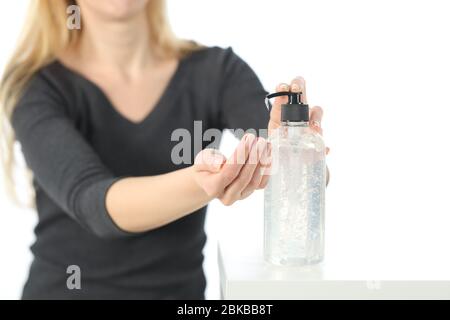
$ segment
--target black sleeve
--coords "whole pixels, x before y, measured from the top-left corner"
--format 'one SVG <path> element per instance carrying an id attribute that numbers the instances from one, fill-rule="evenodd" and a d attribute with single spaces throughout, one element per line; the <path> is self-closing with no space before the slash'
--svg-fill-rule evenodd
<path id="1" fill-rule="evenodd" d="M 130 233 L 120 230 L 112 220 L 106 208 L 105 200 L 107 190 L 117 179 L 102 163 L 98 156 L 76 128 L 66 109 L 67 104 L 61 93 L 57 92 L 43 77 L 37 74 L 31 81 L 13 112 L 12 123 L 17 139 L 20 143 L 27 164 L 33 172 L 35 181 L 60 207 L 79 223 L 96 235 L 103 238 L 113 238 L 129 235 Z"/>
<path id="2" fill-rule="evenodd" d="M 257 131 L 261 129 L 267 129 L 269 118 L 269 114 L 264 102 L 266 92 L 257 76 L 247 63 L 234 53 L 230 47 L 224 51 L 223 66 L 221 74 L 221 82 L 219 96 L 219 109 L 222 128 L 226 128 L 235 129 L 239 128 L 244 130 L 253 129 Z"/>

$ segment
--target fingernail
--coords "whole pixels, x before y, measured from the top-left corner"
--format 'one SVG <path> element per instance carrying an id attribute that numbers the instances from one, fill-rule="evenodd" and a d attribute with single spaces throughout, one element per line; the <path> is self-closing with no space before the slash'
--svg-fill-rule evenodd
<path id="1" fill-rule="evenodd" d="M 312 125 L 318 128 L 322 127 L 321 126 L 321 122 L 316 120 L 313 120 L 312 123 Z"/>
<path id="2" fill-rule="evenodd" d="M 254 142 L 256 138 L 253 134 L 248 134 L 247 139 L 246 139 L 248 143 L 249 141 L 249 145 L 252 145 Z"/>
<path id="3" fill-rule="evenodd" d="M 262 155 L 263 152 L 266 152 L 267 146 L 267 142 L 264 138 L 260 137 L 258 138 L 259 150 L 260 151 Z"/>
<path id="4" fill-rule="evenodd" d="M 219 171 L 221 168 L 222 164 L 220 163 L 214 163 L 213 166 L 214 170 Z"/>
<path id="5" fill-rule="evenodd" d="M 280 90 L 283 91 L 287 91 L 289 89 L 287 85 L 285 84 L 281 84 L 280 86 Z"/>
<path id="6" fill-rule="evenodd" d="M 298 84 L 295 83 L 291 85 L 291 91 L 295 92 L 299 92 L 300 90 L 300 86 L 299 88 Z"/>

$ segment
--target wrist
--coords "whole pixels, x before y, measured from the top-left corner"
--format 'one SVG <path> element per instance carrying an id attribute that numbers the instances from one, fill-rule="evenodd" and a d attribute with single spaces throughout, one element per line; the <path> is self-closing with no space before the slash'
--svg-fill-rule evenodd
<path id="1" fill-rule="evenodd" d="M 203 188 L 199 182 L 200 181 L 196 178 L 199 173 L 200 172 L 196 171 L 194 166 L 191 166 L 185 169 L 190 183 L 193 187 L 195 194 L 197 194 L 199 198 L 202 201 L 206 204 L 212 200 L 217 197 L 214 195 L 209 195 Z"/>

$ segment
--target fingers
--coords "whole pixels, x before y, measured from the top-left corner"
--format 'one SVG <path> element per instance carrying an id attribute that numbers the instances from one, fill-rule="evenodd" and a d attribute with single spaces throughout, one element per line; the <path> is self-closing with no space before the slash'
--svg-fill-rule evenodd
<path id="1" fill-rule="evenodd" d="M 312 129 L 322 135 L 323 134 L 323 130 L 322 129 L 321 124 L 323 113 L 322 107 L 316 106 L 310 110 L 310 119 L 309 123 L 311 128 Z"/>
<path id="2" fill-rule="evenodd" d="M 314 106 L 310 111 L 310 120 L 309 125 L 310 123 L 310 128 L 315 131 L 321 135 L 323 135 L 323 132 L 321 124 L 322 119 L 323 115 L 323 109 L 318 106 Z M 325 150 L 325 154 L 328 155 L 330 151 L 330 147 L 326 147 Z"/>
<path id="3" fill-rule="evenodd" d="M 253 171 L 251 179 L 242 191 L 240 191 L 241 195 L 241 199 L 248 197 L 254 191 L 259 188 L 263 177 L 263 173 L 262 168 L 263 163 L 262 158 L 266 156 L 268 144 L 264 139 L 260 138 L 259 139 L 256 145 L 256 151 L 252 154 L 256 155 L 255 161 L 257 164 L 254 171 Z"/>
<path id="4" fill-rule="evenodd" d="M 196 157 L 194 162 L 194 166 L 196 171 L 200 171 L 219 172 L 222 166 L 226 161 L 226 159 L 218 150 L 214 149 L 205 149 L 198 153 Z"/>
<path id="5" fill-rule="evenodd" d="M 264 156 L 261 159 L 261 174 L 262 178 L 258 187 L 258 189 L 262 189 L 266 187 L 268 183 L 271 172 L 272 158 L 272 146 L 270 142 L 268 142 Z"/>
<path id="6" fill-rule="evenodd" d="M 266 174 L 265 173 L 262 177 L 260 184 L 258 188 L 259 189 L 264 189 L 267 185 L 268 184 L 270 175 Z"/>
<path id="7" fill-rule="evenodd" d="M 284 83 L 279 84 L 276 88 L 276 92 L 288 91 L 297 92 L 302 92 L 301 99 L 302 103 L 307 103 L 306 84 L 304 78 L 299 76 L 293 79 L 290 84 Z M 279 97 L 275 97 L 274 101 L 270 115 L 270 119 L 268 127 L 270 133 L 274 129 L 278 128 L 281 123 L 281 105 L 288 102 L 288 97 L 284 96 Z"/>
<path id="8" fill-rule="evenodd" d="M 242 192 L 251 180 L 259 161 L 257 153 L 258 148 L 260 148 L 261 143 L 265 143 L 263 138 L 258 138 L 253 145 L 248 158 L 239 175 L 230 185 L 226 187 L 224 194 L 221 198 L 221 201 L 226 205 L 231 205 L 236 201 L 242 198 L 241 195 Z"/>
<path id="9" fill-rule="evenodd" d="M 267 143 L 265 139 L 261 138 L 258 138 L 253 145 L 248 158 L 239 175 L 225 190 L 224 194 L 220 198 L 223 204 L 230 205 L 236 201 L 244 198 L 251 194 L 259 186 L 261 179 L 261 171 L 256 169 L 260 166 L 260 160 L 265 151 Z"/>
<path id="10" fill-rule="evenodd" d="M 223 181 L 223 189 L 227 186 L 239 175 L 242 168 L 245 164 L 250 153 L 253 144 L 257 138 L 252 134 L 246 134 L 241 140 L 238 146 L 235 150 L 233 154 L 227 159 L 222 168 L 220 176 Z"/>
<path id="11" fill-rule="evenodd" d="M 276 97 L 273 102 L 271 112 L 270 114 L 269 129 L 270 130 L 277 128 L 281 123 L 281 106 L 282 104 L 286 104 L 288 101 L 288 97 L 284 96 L 279 96 L 281 97 Z M 276 88 L 276 92 L 289 91 L 290 89 L 289 85 L 285 83 L 280 83 Z"/>
<path id="12" fill-rule="evenodd" d="M 292 80 L 290 86 L 290 90 L 293 92 L 300 92 L 302 93 L 301 98 L 301 102 L 306 104 L 307 102 L 306 87 L 306 83 L 303 77 L 298 76 Z"/>
<path id="13" fill-rule="evenodd" d="M 249 142 L 249 137 L 244 136 L 232 156 L 228 160 L 216 150 L 210 149 L 206 149 L 200 152 L 196 157 L 194 164 L 194 170 L 197 172 L 196 177 L 197 182 L 209 196 L 217 197 L 222 195 L 227 185 L 228 185 L 238 176 L 248 154 L 251 146 Z M 245 160 L 239 160 L 242 156 Z"/>

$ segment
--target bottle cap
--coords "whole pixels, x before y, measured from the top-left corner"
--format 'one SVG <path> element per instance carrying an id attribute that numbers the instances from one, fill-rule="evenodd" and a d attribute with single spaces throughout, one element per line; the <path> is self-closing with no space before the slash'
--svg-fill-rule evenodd
<path id="1" fill-rule="evenodd" d="M 309 122 L 309 106 L 301 102 L 301 92 L 295 92 L 283 91 L 270 94 L 266 95 L 266 103 L 270 111 L 272 106 L 270 100 L 272 98 L 282 96 L 288 96 L 289 100 L 287 104 L 282 104 L 281 109 L 281 121 L 302 122 Z"/>

